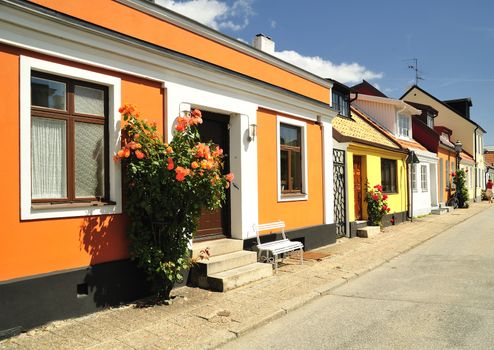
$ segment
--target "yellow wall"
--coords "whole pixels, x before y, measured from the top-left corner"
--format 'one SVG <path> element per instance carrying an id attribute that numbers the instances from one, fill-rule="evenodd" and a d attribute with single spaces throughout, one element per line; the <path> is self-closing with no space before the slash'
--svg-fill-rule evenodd
<path id="1" fill-rule="evenodd" d="M 355 221 L 354 198 L 353 159 L 354 154 L 362 157 L 362 165 L 363 197 L 365 200 L 365 184 L 367 180 L 371 188 L 377 184 L 381 184 L 381 158 L 392 159 L 397 160 L 397 183 L 398 193 L 388 194 L 388 205 L 391 209 L 390 213 L 403 212 L 407 210 L 407 185 L 406 162 L 405 163 L 406 154 L 386 150 L 364 145 L 352 143 L 347 150 L 347 169 L 348 197 L 349 221 Z M 363 217 L 367 219 L 366 204 L 364 200 L 363 207 Z"/>

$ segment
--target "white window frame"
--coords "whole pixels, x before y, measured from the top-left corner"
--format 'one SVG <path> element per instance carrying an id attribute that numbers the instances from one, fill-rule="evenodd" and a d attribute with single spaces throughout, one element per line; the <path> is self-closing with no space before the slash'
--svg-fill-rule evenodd
<path id="1" fill-rule="evenodd" d="M 420 168 L 420 175 L 421 183 L 420 181 L 421 187 L 421 191 L 424 192 L 428 192 L 428 186 L 429 188 L 428 179 L 428 174 L 427 165 L 423 164 Z M 425 183 L 425 187 L 424 185 Z"/>
<path id="2" fill-rule="evenodd" d="M 277 188 L 278 202 L 283 202 L 308 200 L 308 177 L 307 154 L 307 124 L 301 121 L 285 117 L 277 116 L 277 133 L 276 137 L 277 141 Z M 299 195 L 293 195 L 287 196 L 282 194 L 281 189 L 281 174 L 280 139 L 280 124 L 286 124 L 296 126 L 301 128 L 301 145 L 302 149 L 301 153 L 302 179 L 302 193 Z"/>
<path id="3" fill-rule="evenodd" d="M 397 121 L 397 133 L 400 138 L 412 139 L 411 122 L 411 117 L 406 115 L 398 114 Z M 403 121 L 401 120 L 406 120 L 407 128 L 402 128 L 400 121 Z M 406 130 L 407 130 L 407 134 L 405 134 L 401 131 Z"/>
<path id="4" fill-rule="evenodd" d="M 411 169 L 411 184 L 412 190 L 413 192 L 417 192 L 417 166 L 416 164 L 412 164 Z"/>
<path id="5" fill-rule="evenodd" d="M 112 161 L 112 157 L 120 148 L 120 114 L 118 110 L 121 104 L 121 79 L 115 77 L 86 70 L 26 56 L 20 56 L 20 165 L 21 220 L 75 217 L 97 215 L 122 214 L 122 199 L 121 168 L 120 163 Z M 103 85 L 108 86 L 109 110 L 108 121 L 109 147 L 108 151 L 109 167 L 109 201 L 116 203 L 98 206 L 57 207 L 40 209 L 32 207 L 31 184 L 31 74 L 32 70 Z"/>
<path id="6" fill-rule="evenodd" d="M 429 128 L 434 129 L 434 118 L 429 114 L 427 114 L 427 124 Z"/>

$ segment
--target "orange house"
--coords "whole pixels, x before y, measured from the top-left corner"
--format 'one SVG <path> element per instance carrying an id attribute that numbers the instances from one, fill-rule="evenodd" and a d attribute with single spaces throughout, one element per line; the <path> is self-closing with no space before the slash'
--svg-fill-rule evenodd
<path id="1" fill-rule="evenodd" d="M 207 239 L 226 237 L 243 241 L 248 248 L 254 238 L 253 224 L 284 219 L 290 237 L 303 240 L 307 249 L 334 241 L 331 119 L 337 114 L 329 107 L 332 83 L 277 59 L 253 47 L 226 36 L 147 1 L 135 0 L 96 0 L 74 1 L 35 0 L 0 3 L 0 94 L 3 98 L 3 139 L 9 158 L 0 173 L 4 199 L 0 239 L 0 334 L 11 334 L 52 320 L 79 315 L 105 306 L 135 299 L 145 294 L 144 278 L 128 258 L 120 165 L 110 160 L 120 146 L 120 116 L 117 109 L 124 103 L 135 103 L 143 116 L 155 120 L 166 138 L 171 139 L 175 117 L 192 108 L 202 109 L 205 121 L 201 131 L 228 151 L 227 168 L 236 174 L 229 201 L 214 217 L 202 221 L 198 234 Z"/>

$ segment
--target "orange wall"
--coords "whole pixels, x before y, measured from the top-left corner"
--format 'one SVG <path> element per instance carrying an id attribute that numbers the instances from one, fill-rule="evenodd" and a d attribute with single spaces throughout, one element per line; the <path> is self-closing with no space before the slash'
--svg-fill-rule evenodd
<path id="1" fill-rule="evenodd" d="M 2 223 L 0 227 L 0 281 L 26 276 L 79 267 L 115 260 L 123 259 L 128 256 L 124 230 L 125 219 L 123 215 L 60 219 L 20 221 L 20 213 L 19 114 L 19 54 L 29 55 L 40 59 L 51 60 L 50 58 L 0 44 L 0 93 L 2 104 L 2 124 L 4 132 L 2 138 L 4 154 L 4 160 L 0 174 L 3 202 L 1 213 Z M 94 69 L 78 64 L 74 64 L 61 60 L 51 59 L 56 62 L 120 77 L 122 81 L 122 101 L 138 105 L 143 115 L 155 118 L 160 125 L 162 115 L 162 97 L 159 84 L 99 69 Z"/>
<path id="2" fill-rule="evenodd" d="M 440 169 L 439 160 L 438 161 L 437 169 L 438 177 L 438 201 L 441 202 L 446 203 L 449 197 L 449 192 L 446 190 L 448 182 L 451 180 L 451 173 L 456 168 L 451 168 L 454 164 L 456 167 L 456 157 L 455 153 L 451 151 L 451 152 L 439 147 L 438 150 L 438 156 L 440 160 L 441 158 L 443 163 L 443 168 L 441 173 Z M 447 172 L 446 169 L 446 163 L 448 159 L 450 163 L 450 170 Z M 440 189 L 441 181 L 441 175 L 443 180 L 443 185 Z M 448 177 L 446 177 L 446 171 L 448 174 Z"/>
<path id="3" fill-rule="evenodd" d="M 321 128 L 313 123 L 307 121 L 307 150 L 306 154 L 308 158 L 308 200 L 304 201 L 278 202 L 277 180 L 277 112 L 260 109 L 257 114 L 258 156 L 258 178 L 259 222 L 264 223 L 281 220 L 285 221 L 287 229 L 292 229 L 307 226 L 323 224 L 323 191 L 321 135 Z M 285 117 L 291 116 L 278 114 Z"/>
<path id="4" fill-rule="evenodd" d="M 329 104 L 329 89 L 252 57 L 193 33 L 113 1 L 105 0 L 63 1 L 49 0 L 32 0 L 30 1 L 55 10 L 112 30 L 197 58 L 270 83 Z"/>

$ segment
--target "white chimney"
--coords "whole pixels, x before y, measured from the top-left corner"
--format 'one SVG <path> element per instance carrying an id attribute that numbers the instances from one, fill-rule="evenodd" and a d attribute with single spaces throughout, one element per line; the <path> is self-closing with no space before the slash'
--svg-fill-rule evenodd
<path id="1" fill-rule="evenodd" d="M 275 50 L 275 42 L 269 37 L 263 34 L 257 34 L 253 40 L 252 45 L 253 47 L 270 54 L 273 54 Z"/>

